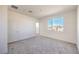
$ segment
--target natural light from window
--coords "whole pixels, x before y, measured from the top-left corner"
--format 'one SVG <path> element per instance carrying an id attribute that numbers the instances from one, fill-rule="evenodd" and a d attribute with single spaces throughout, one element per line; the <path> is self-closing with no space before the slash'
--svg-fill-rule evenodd
<path id="1" fill-rule="evenodd" d="M 60 32 L 63 32 L 64 28 L 64 17 L 54 17 L 48 20 L 48 30 L 52 30 Z"/>
<path id="2" fill-rule="evenodd" d="M 36 22 L 36 33 L 39 33 L 39 22 Z"/>

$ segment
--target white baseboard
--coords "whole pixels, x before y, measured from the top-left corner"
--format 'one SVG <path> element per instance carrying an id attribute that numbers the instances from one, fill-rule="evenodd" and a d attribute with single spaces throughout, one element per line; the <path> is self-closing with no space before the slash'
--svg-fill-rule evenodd
<path id="1" fill-rule="evenodd" d="M 61 41 L 73 44 L 74 44 L 78 45 L 75 43 L 71 42 L 59 39 L 54 38 L 47 36 L 39 34 L 41 35 L 39 36 L 42 36 L 52 39 L 60 40 Z"/>
<path id="2" fill-rule="evenodd" d="M 37 36 L 35 35 L 31 36 L 21 39 L 12 41 L 7 42 L 10 43 L 12 43 L 17 41 L 21 41 L 27 39 L 29 39 Z"/>

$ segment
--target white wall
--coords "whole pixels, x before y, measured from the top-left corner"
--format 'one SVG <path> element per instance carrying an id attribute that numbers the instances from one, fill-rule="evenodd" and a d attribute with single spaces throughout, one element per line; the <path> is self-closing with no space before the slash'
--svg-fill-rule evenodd
<path id="1" fill-rule="evenodd" d="M 21 14 L 11 11 L 9 11 L 9 40 L 7 41 L 12 42 L 20 40 L 29 38 L 36 35 L 35 28 L 35 22 L 38 20 L 34 18 L 26 15 Z"/>
<path id="2" fill-rule="evenodd" d="M 76 10 L 71 10 L 73 11 L 64 12 L 53 15 L 41 18 L 40 21 L 40 35 L 46 36 L 52 38 L 65 41 L 73 43 L 76 43 Z M 48 31 L 48 20 L 49 18 L 53 18 L 55 16 L 63 16 L 64 18 L 64 32 L 58 32 L 52 31 Z"/>
<path id="3" fill-rule="evenodd" d="M 79 6 L 77 6 L 77 42 L 78 52 L 79 50 Z"/>
<path id="4" fill-rule="evenodd" d="M 7 24 L 8 26 L 7 21 L 8 21 L 7 17 L 7 13 L 8 9 L 7 6 L 0 6 L 0 54 L 3 53 L 8 53 L 7 42 L 7 37 L 8 39 L 7 34 L 8 36 L 7 31 Z"/>

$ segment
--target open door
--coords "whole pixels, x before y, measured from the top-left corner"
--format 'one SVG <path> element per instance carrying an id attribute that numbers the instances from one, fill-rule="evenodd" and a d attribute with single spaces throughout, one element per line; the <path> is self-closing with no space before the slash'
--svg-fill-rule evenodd
<path id="1" fill-rule="evenodd" d="M 36 34 L 39 34 L 39 22 L 36 22 Z"/>

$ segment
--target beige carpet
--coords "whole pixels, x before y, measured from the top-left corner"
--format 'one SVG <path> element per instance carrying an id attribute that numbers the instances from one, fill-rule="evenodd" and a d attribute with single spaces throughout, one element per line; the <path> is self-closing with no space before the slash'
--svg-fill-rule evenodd
<path id="1" fill-rule="evenodd" d="M 77 48 L 75 44 L 73 44 L 61 41 L 55 39 L 47 38 L 42 36 L 38 36 L 36 37 L 32 37 L 34 38 L 27 39 L 20 41 L 14 42 L 9 44 L 9 54 L 74 54 L 78 53 Z"/>

